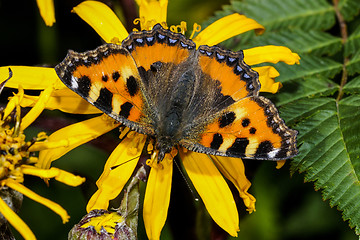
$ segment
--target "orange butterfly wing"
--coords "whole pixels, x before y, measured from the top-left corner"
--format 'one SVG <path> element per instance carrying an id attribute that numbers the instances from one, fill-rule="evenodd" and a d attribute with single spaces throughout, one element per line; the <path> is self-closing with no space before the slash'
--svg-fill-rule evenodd
<path id="1" fill-rule="evenodd" d="M 180 141 L 180 144 L 190 150 L 209 154 L 225 156 L 256 159 L 277 160 L 293 157 L 297 154 L 296 141 L 297 132 L 287 127 L 284 122 L 280 117 L 276 108 L 268 99 L 258 96 L 260 85 L 258 78 L 258 74 L 243 62 L 243 56 L 241 51 L 237 52 L 226 51 L 218 47 L 200 46 L 198 60 L 199 67 L 204 75 L 203 79 L 209 76 L 212 81 L 221 83 L 217 86 L 217 90 L 223 97 L 226 96 L 225 100 L 218 103 L 202 103 L 203 106 L 210 106 L 218 111 L 205 114 L 198 113 L 199 119 L 195 118 L 191 124 L 187 127 L 189 134 L 185 134 L 186 137 Z"/>
<path id="2" fill-rule="evenodd" d="M 81 53 L 70 51 L 64 60 L 55 67 L 56 72 L 65 85 L 77 93 L 86 100 L 105 113 L 129 127 L 140 132 L 152 135 L 153 131 L 147 121 L 143 111 L 145 103 L 142 91 L 143 87 L 137 67 L 130 53 L 123 47 L 113 44 L 105 44 L 94 50 Z"/>

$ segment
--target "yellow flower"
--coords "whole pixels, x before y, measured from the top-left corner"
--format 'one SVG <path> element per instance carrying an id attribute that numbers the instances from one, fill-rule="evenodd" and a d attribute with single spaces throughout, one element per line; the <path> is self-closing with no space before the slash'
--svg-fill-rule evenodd
<path id="1" fill-rule="evenodd" d="M 37 4 L 40 12 L 40 14 L 44 21 L 47 26 L 52 26 L 55 22 L 55 18 L 54 1 L 52 0 L 37 0 Z"/>
<path id="2" fill-rule="evenodd" d="M 183 148 L 179 148 L 179 155 L 186 171 L 203 201 L 209 213 L 216 223 L 231 235 L 236 236 L 239 229 L 239 222 L 237 209 L 231 192 L 223 176 L 229 180 L 235 185 L 249 212 L 255 211 L 255 198 L 247 192 L 251 184 L 245 177 L 243 161 L 237 158 L 227 158 L 202 154 L 189 151 Z M 128 161 L 132 159 L 138 159 L 145 148 L 152 153 L 152 145 L 147 145 L 146 136 L 123 128 L 120 138 L 121 142 L 112 153 L 106 162 L 104 170 L 97 182 L 98 189 L 88 203 L 87 210 L 100 209 L 107 209 L 111 200 L 118 196 L 136 167 L 137 161 Z M 165 223 L 170 197 L 173 163 L 173 156 L 178 155 L 175 149 L 169 154 L 158 164 L 155 152 L 147 163 L 151 168 L 147 183 L 143 211 L 143 215 L 145 226 L 149 239 L 159 239 L 161 231 Z M 49 136 L 46 142 L 35 143 L 31 149 L 40 151 L 38 166 L 44 168 L 49 168 L 52 162 L 72 149 L 105 133 L 119 126 L 118 124 L 103 115 L 61 129 Z M 85 21 L 108 43 L 119 43 L 129 35 L 116 16 L 105 4 L 95 1 L 85 1 L 72 10 Z M 64 86 L 57 78 L 53 69 L 35 68 L 34 73 L 52 80 L 46 83 L 39 83 L 40 89 L 51 89 L 47 102 L 44 107 L 51 109 L 59 109 L 66 112 L 86 114 L 100 112 L 98 110 L 68 90 Z M 252 30 L 261 35 L 265 28 L 255 21 L 239 14 L 232 14 L 213 23 L 198 34 L 193 40 L 198 45 L 214 45 L 241 33 Z M 282 61 L 288 64 L 299 63 L 299 56 L 285 47 L 273 46 L 266 46 L 244 50 L 244 61 L 249 65 L 267 62 L 275 63 Z M 138 0 L 140 16 L 135 22 L 140 23 L 140 29 L 149 29 L 157 23 L 161 23 L 166 28 L 166 16 L 167 0 Z M 274 83 L 274 78 L 280 75 L 273 66 L 253 67 L 258 73 L 262 91 L 276 93 L 281 83 Z M 22 106 L 32 106 L 40 98 L 25 95 L 21 102 Z M 179 31 L 184 34 L 186 30 L 186 23 L 182 22 L 179 26 L 171 26 L 170 30 Z M 14 79 L 13 83 L 6 86 L 16 88 L 18 84 L 22 83 L 22 79 Z M 24 75 L 33 70 L 20 68 L 15 70 Z M 194 31 L 198 31 L 199 27 L 194 25 Z M 27 76 L 29 81 L 34 76 Z M 0 68 L 0 75 L 4 70 Z M 69 107 L 65 105 L 72 102 Z"/>
<path id="3" fill-rule="evenodd" d="M 77 186 L 84 182 L 85 179 L 71 174 L 58 168 L 42 169 L 34 166 L 38 161 L 34 151 L 30 150 L 32 145 L 46 139 L 45 133 L 39 133 L 38 136 L 31 141 L 26 141 L 23 131 L 38 115 L 36 109 L 41 103 L 43 97 L 40 97 L 34 107 L 20 120 L 20 103 L 23 98 L 24 92 L 21 87 L 18 92 L 8 103 L 5 109 L 1 111 L 0 126 L 0 190 L 2 198 L 0 198 L 0 212 L 11 225 L 26 239 L 36 239 L 34 235 L 27 225 L 21 220 L 15 212 L 17 209 L 12 209 L 13 206 L 11 197 L 17 199 L 16 195 L 24 195 L 44 205 L 52 210 L 60 216 L 64 223 L 68 221 L 69 217 L 66 211 L 59 205 L 47 199 L 42 197 L 24 186 L 24 174 L 36 176 L 47 179 L 52 178 L 71 186 Z M 14 110 L 15 109 L 14 115 L 11 115 Z"/>

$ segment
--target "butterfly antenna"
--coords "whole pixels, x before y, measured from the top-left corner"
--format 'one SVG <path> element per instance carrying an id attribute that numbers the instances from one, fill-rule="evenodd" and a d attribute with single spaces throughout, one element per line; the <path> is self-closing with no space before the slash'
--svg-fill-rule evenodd
<path id="1" fill-rule="evenodd" d="M 136 159 L 140 157 L 142 155 L 138 155 L 140 156 L 137 156 L 126 161 L 120 164 L 110 167 L 110 171 L 111 170 L 117 169 L 116 168 L 121 166 Z"/>
<path id="2" fill-rule="evenodd" d="M 185 182 L 188 188 L 193 196 L 195 201 L 199 201 L 199 199 L 197 195 L 192 189 L 183 172 L 176 160 L 174 158 L 174 162 L 181 175 Z"/>

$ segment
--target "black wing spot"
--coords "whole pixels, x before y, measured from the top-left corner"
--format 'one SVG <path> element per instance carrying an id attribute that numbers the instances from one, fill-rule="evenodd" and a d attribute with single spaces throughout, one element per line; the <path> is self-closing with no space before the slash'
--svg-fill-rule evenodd
<path id="1" fill-rule="evenodd" d="M 217 133 L 213 135 L 213 139 L 210 145 L 210 148 L 217 150 L 218 150 L 223 142 L 223 138 L 221 134 Z"/>
<path id="2" fill-rule="evenodd" d="M 78 82 L 78 87 L 77 91 L 79 91 L 81 93 L 83 97 L 87 98 L 89 95 L 89 94 L 91 87 L 91 81 L 89 77 L 85 75 L 84 75 L 78 79 L 77 84 Z"/>
<path id="3" fill-rule="evenodd" d="M 241 155 L 241 156 L 245 155 L 246 147 L 248 146 L 249 142 L 250 141 L 246 138 L 236 138 L 235 141 L 230 148 L 227 149 L 227 153 L 229 153 L 229 155 Z"/>
<path id="4" fill-rule="evenodd" d="M 103 75 L 102 77 L 102 81 L 105 82 L 109 81 L 108 80 L 108 75 Z"/>
<path id="5" fill-rule="evenodd" d="M 236 118 L 236 116 L 234 112 L 228 112 L 226 113 L 220 117 L 219 122 L 219 127 L 222 128 L 223 128 L 233 123 Z"/>
<path id="6" fill-rule="evenodd" d="M 98 106 L 102 108 L 100 109 L 106 113 L 111 113 L 112 111 L 112 102 L 113 94 L 106 88 L 102 88 L 100 91 L 99 96 L 95 102 L 94 103 L 95 106 Z"/>
<path id="7" fill-rule="evenodd" d="M 242 121 L 242 126 L 245 127 L 249 126 L 250 122 L 250 119 L 246 118 L 245 117 Z"/>
<path id="8" fill-rule="evenodd" d="M 256 128 L 252 127 L 251 129 L 250 127 L 249 133 L 251 134 L 255 134 L 257 130 Z"/>
<path id="9" fill-rule="evenodd" d="M 119 115 L 125 117 L 123 118 L 128 118 L 130 114 L 130 110 L 132 109 L 133 105 L 129 102 L 125 102 L 125 103 L 121 105 L 121 109 Z"/>
<path id="10" fill-rule="evenodd" d="M 116 71 L 112 73 L 112 78 L 114 81 L 115 83 L 120 77 L 120 73 L 117 71 Z"/>
<path id="11" fill-rule="evenodd" d="M 129 92 L 130 96 L 134 96 L 138 92 L 139 88 L 138 84 L 134 76 L 129 76 L 131 77 L 127 78 L 126 84 L 128 92 Z"/>
<path id="12" fill-rule="evenodd" d="M 255 154 L 255 159 L 256 157 L 263 158 L 264 158 L 264 155 L 268 156 L 266 155 L 273 150 L 273 146 L 271 142 L 266 140 L 266 141 L 261 142 L 258 147 Z"/>

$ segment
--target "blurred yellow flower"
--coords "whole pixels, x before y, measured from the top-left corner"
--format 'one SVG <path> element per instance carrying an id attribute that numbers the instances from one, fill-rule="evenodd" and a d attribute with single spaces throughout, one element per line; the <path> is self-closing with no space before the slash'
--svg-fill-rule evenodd
<path id="1" fill-rule="evenodd" d="M 21 109 L 19 104 L 22 100 L 25 93 L 20 86 L 19 91 L 8 103 L 5 109 L 1 110 L 0 127 L 0 190 L 2 198 L 0 198 L 0 212 L 11 225 L 26 239 L 36 239 L 34 235 L 27 225 L 21 220 L 15 212 L 17 209 L 12 209 L 13 201 L 18 200 L 17 195 L 22 196 L 22 194 L 38 202 L 51 209 L 61 217 L 64 223 L 68 221 L 69 217 L 66 211 L 59 205 L 47 199 L 42 197 L 24 186 L 24 175 L 31 175 L 46 179 L 53 178 L 58 181 L 71 186 L 77 186 L 84 182 L 84 178 L 72 174 L 57 168 L 43 169 L 36 167 L 38 160 L 34 151 L 30 150 L 32 145 L 47 139 L 46 133 L 39 133 L 37 137 L 30 141 L 26 141 L 23 130 L 32 123 L 38 115 L 36 108 L 42 104 L 43 98 L 40 97 L 33 108 L 21 119 Z"/>

